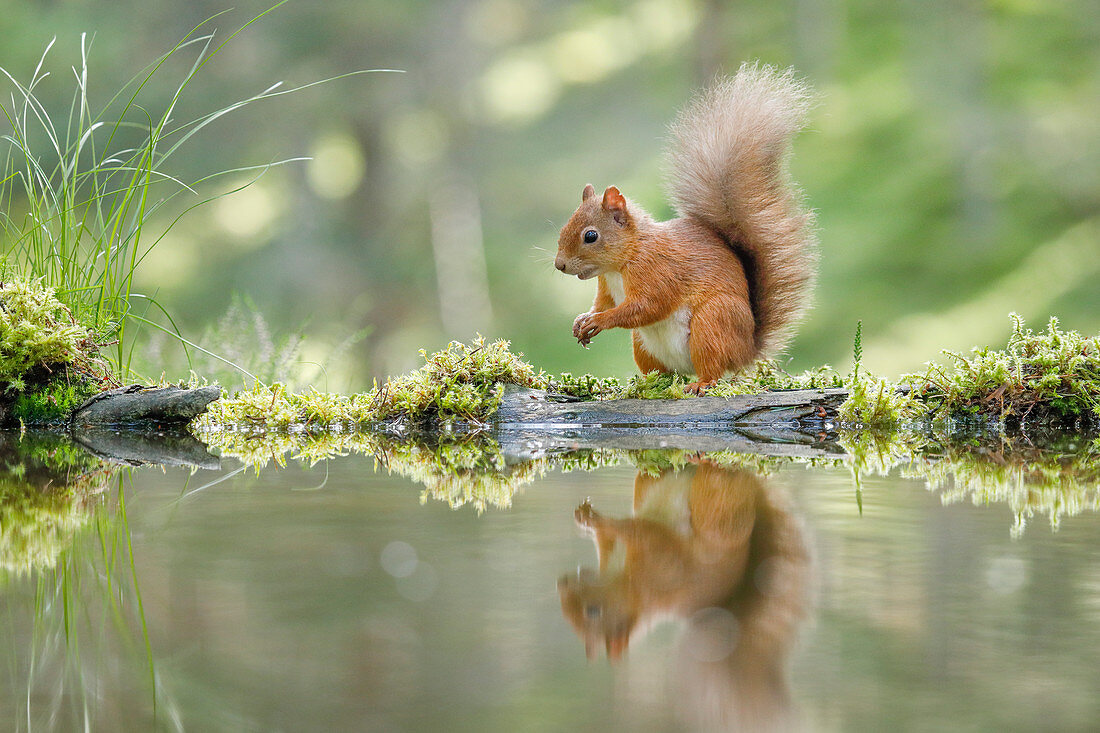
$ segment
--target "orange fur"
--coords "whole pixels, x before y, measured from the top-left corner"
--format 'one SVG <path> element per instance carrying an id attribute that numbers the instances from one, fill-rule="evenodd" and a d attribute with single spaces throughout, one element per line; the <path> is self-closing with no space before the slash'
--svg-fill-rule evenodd
<path id="1" fill-rule="evenodd" d="M 700 719 L 697 729 L 732 730 L 782 729 L 775 725 L 791 716 L 784 666 L 808 607 L 811 572 L 810 556 L 796 519 L 786 508 L 783 495 L 750 471 L 720 467 L 703 458 L 681 469 L 668 469 L 655 476 L 640 471 L 635 478 L 633 516 L 625 518 L 606 517 L 586 502 L 575 511 L 576 522 L 591 534 L 597 548 L 598 569 L 581 568 L 558 579 L 562 613 L 584 642 L 588 658 L 596 658 L 602 648 L 612 662 L 622 657 L 631 645 L 663 619 L 681 619 L 688 636 L 708 634 L 713 619 L 731 618 L 738 633 L 736 645 L 724 657 L 701 661 L 685 649 L 680 661 L 687 690 L 682 700 Z"/>
<path id="2" fill-rule="evenodd" d="M 599 278 L 594 307 L 574 320 L 574 334 L 583 345 L 608 328 L 635 328 L 634 357 L 640 370 L 676 371 L 688 361 L 698 380 L 687 388 L 698 393 L 724 375 L 780 350 L 807 306 L 816 262 L 812 214 L 801 206 L 800 195 L 785 173 L 784 158 L 791 137 L 800 127 L 809 107 L 810 93 L 789 71 L 781 73 L 770 67 L 744 65 L 735 77 L 718 81 L 687 107 L 673 125 L 671 195 L 682 217 L 659 223 L 612 185 L 599 197 L 590 183 L 585 187 L 580 206 L 560 232 L 556 267 L 582 279 Z M 621 293 L 617 298 L 609 282 L 621 278 Z"/>

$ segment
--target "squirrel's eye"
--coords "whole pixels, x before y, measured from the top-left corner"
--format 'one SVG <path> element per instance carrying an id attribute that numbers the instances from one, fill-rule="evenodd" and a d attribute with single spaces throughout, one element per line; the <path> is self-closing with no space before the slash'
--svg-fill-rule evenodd
<path id="1" fill-rule="evenodd" d="M 599 605 L 594 604 L 590 604 L 585 607 L 585 615 L 590 619 L 594 619 L 599 618 L 602 614 L 602 610 Z"/>
<path id="2" fill-rule="evenodd" d="M 593 243 L 597 240 L 599 236 L 597 231 L 591 229 L 584 232 L 583 241 L 587 244 Z"/>

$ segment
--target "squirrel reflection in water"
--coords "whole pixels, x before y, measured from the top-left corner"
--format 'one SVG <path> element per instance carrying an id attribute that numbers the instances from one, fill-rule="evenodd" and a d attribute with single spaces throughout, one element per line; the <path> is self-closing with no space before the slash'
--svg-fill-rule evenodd
<path id="1" fill-rule="evenodd" d="M 589 660 L 597 656 L 602 645 L 611 661 L 618 661 L 632 641 L 644 635 L 659 620 L 671 618 L 687 622 L 678 655 L 681 669 L 674 675 L 685 687 L 678 697 L 697 726 L 757 730 L 786 730 L 796 726 L 785 674 L 785 662 L 807 609 L 810 563 L 798 522 L 784 506 L 782 495 L 751 471 L 721 467 L 701 457 L 681 469 L 666 469 L 655 477 L 640 471 L 635 480 L 633 517 L 620 519 L 602 516 L 587 501 L 574 512 L 577 523 L 593 534 L 598 553 L 599 571 L 586 568 L 560 578 L 558 585 L 563 614 L 583 640 Z"/>

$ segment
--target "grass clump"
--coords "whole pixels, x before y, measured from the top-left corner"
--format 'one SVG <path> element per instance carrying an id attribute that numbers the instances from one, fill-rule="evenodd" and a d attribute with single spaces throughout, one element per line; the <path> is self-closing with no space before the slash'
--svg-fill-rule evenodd
<path id="1" fill-rule="evenodd" d="M 7 264 L 27 276 L 44 279 L 57 289 L 59 297 L 102 342 L 112 341 L 114 367 L 125 374 L 130 368 L 136 327 L 146 325 L 174 336 L 185 348 L 190 345 L 178 332 L 169 314 L 154 298 L 135 291 L 134 273 L 185 213 L 244 188 L 209 192 L 214 180 L 241 173 L 256 178 L 271 168 L 297 159 L 220 170 L 185 182 L 172 172 L 172 164 L 192 138 L 214 122 L 252 104 L 367 71 L 357 71 L 291 88 L 276 83 L 264 90 L 190 119 L 179 117 L 183 101 L 209 62 L 251 25 L 282 4 L 283 0 L 244 23 L 219 43 L 210 27 L 217 16 L 204 20 L 102 102 L 89 93 L 96 86 L 90 72 L 91 38 L 81 35 L 79 64 L 71 69 L 75 79 L 70 103 L 58 110 L 46 106 L 52 94 L 48 57 L 54 42 L 49 43 L 29 79 L 0 66 L 0 82 L 11 89 L 0 95 L 0 131 L 0 241 Z"/>
<path id="2" fill-rule="evenodd" d="M 970 357 L 944 351 L 954 362 L 952 369 L 932 364 L 923 375 L 911 375 L 905 379 L 914 385 L 913 396 L 922 402 L 931 416 L 940 418 L 976 416 L 1018 423 L 1028 419 L 1083 422 L 1086 426 L 1100 424 L 1100 336 L 1086 337 L 1075 331 L 1062 331 L 1056 318 L 1051 318 L 1045 330 L 1036 333 L 1026 328 L 1023 319 L 1012 313 L 1013 330 L 1005 349 L 974 348 Z"/>

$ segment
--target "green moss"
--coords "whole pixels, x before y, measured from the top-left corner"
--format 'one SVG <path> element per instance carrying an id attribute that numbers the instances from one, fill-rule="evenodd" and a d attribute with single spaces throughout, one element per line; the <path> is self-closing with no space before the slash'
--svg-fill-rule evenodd
<path id="1" fill-rule="evenodd" d="M 256 384 L 252 389 L 239 391 L 231 396 L 227 395 L 210 404 L 206 412 L 199 416 L 192 425 L 193 429 L 203 433 L 210 432 L 262 430 L 284 430 L 293 426 L 307 429 L 326 430 L 334 428 L 354 429 L 376 419 L 373 394 L 357 394 L 349 396 L 319 392 L 312 388 L 307 393 L 293 393 L 281 384 L 266 385 Z"/>
<path id="2" fill-rule="evenodd" d="M 578 378 L 566 372 L 550 382 L 554 390 L 584 399 L 615 399 L 630 398 L 653 399 L 682 399 L 694 397 L 683 389 L 692 379 L 683 375 L 652 372 L 647 374 L 633 376 L 624 385 L 614 378 L 598 378 L 588 374 Z M 776 389 L 818 389 L 843 387 L 842 376 L 827 365 L 795 375 L 786 372 L 773 360 L 760 360 L 739 374 L 721 379 L 705 393 L 710 396 L 725 397 L 759 393 Z"/>
<path id="3" fill-rule="evenodd" d="M 20 391 L 24 388 L 24 377 L 34 369 L 54 369 L 61 365 L 74 364 L 83 365 L 92 360 L 96 348 L 87 329 L 76 323 L 69 309 L 56 298 L 53 290 L 45 286 L 41 280 L 33 281 L 7 275 L 0 284 L 0 383 L 6 383 L 9 390 Z"/>
<path id="4" fill-rule="evenodd" d="M 0 283 L 0 400 L 7 409 L 9 420 L 32 424 L 62 421 L 97 389 L 94 385 L 109 379 L 109 368 L 97 355 L 97 347 L 88 330 L 77 324 L 68 308 L 58 301 L 53 290 L 38 280 L 26 280 L 5 272 Z"/>
<path id="5" fill-rule="evenodd" d="M 550 381 L 550 389 L 555 392 L 575 397 L 584 400 L 594 400 L 614 398 L 622 393 L 622 388 L 618 379 L 612 377 L 604 378 L 599 378 L 589 374 L 577 377 L 568 372 L 563 372 L 556 378 Z"/>
<path id="6" fill-rule="evenodd" d="M 71 381 L 54 380 L 42 385 L 31 386 L 17 395 L 12 406 L 12 416 L 26 424 L 38 424 L 62 422 L 68 418 L 74 410 L 97 391 L 96 387 L 78 376 Z"/>
<path id="7" fill-rule="evenodd" d="M 1045 331 L 1033 333 L 1018 315 L 1012 314 L 1013 332 L 1005 349 L 974 348 L 970 357 L 944 351 L 954 362 L 949 368 L 933 364 L 922 375 L 910 375 L 903 379 L 914 385 L 914 396 L 924 404 L 928 413 L 935 417 L 979 416 L 1001 420 L 1051 419 L 1083 421 L 1088 424 L 1100 424 L 1100 336 L 1086 337 L 1076 332 L 1059 330 L 1057 318 L 1051 318 Z"/>
<path id="8" fill-rule="evenodd" d="M 369 393 L 346 396 L 312 390 L 307 393 L 292 393 L 282 385 L 256 385 L 250 390 L 238 392 L 213 404 L 193 426 L 200 431 L 216 431 L 228 427 L 258 428 L 279 430 L 294 426 L 351 429 L 391 419 L 400 419 L 415 427 L 438 428 L 456 420 L 482 425 L 500 405 L 504 383 L 544 389 L 551 386 L 548 377 L 511 352 L 507 340 L 488 343 L 480 337 L 468 345 L 453 341 L 447 348 L 429 355 L 421 350 L 426 362 L 423 367 L 405 376 L 392 378 Z"/>
<path id="9" fill-rule="evenodd" d="M 445 349 L 430 355 L 421 349 L 420 355 L 427 361 L 423 367 L 407 375 L 389 380 L 372 394 L 372 407 L 375 419 L 385 419 L 399 416 L 418 424 L 457 419 L 479 422 L 487 420 L 500 405 L 504 384 L 545 389 L 551 385 L 548 376 L 509 351 L 509 342 L 501 340 L 488 344 L 482 336 L 468 345 L 454 341 Z"/>

